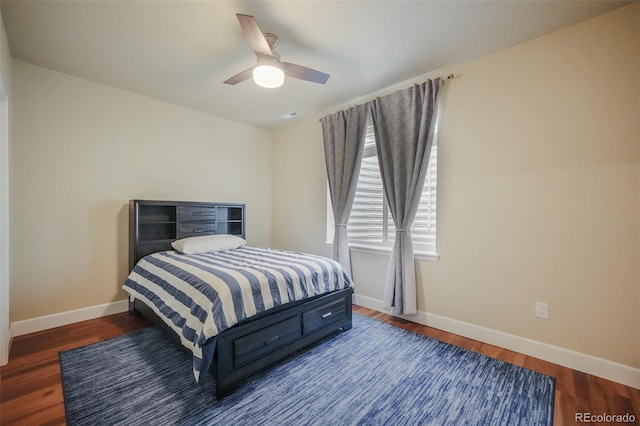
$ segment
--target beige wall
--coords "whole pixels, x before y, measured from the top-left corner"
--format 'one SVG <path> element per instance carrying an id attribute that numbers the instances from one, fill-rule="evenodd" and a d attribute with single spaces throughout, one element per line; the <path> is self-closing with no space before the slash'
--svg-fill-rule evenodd
<path id="1" fill-rule="evenodd" d="M 11 253 L 11 320 L 16 321 L 124 299 L 126 294 L 119 289 L 126 276 L 128 261 L 128 199 L 152 199 L 242 202 L 247 204 L 247 238 L 252 245 L 269 246 L 271 242 L 271 134 L 265 131 L 14 60 L 14 92 L 13 149 L 11 161 L 12 218 Z"/>
<path id="2" fill-rule="evenodd" d="M 331 251 L 325 247 L 327 209 L 326 188 L 327 182 L 322 139 L 321 126 L 317 118 L 298 121 L 274 134 L 273 157 L 272 186 L 273 190 L 272 243 L 275 248 L 295 250 L 323 255 L 330 255 Z"/>
<path id="3" fill-rule="evenodd" d="M 442 93 L 444 103 L 439 143 L 438 262 L 417 261 L 419 310 L 435 314 L 607 359 L 640 368 L 640 37 L 640 4 L 636 3 L 613 12 L 483 58 L 440 71 L 437 75 L 455 74 Z M 295 123 L 274 134 L 273 215 L 273 244 L 282 248 L 305 249 L 325 255 L 326 188 L 320 125 L 316 117 Z M 358 294 L 382 300 L 386 256 L 352 253 Z M 550 320 L 534 318 L 534 302 L 549 302 Z"/>
<path id="4" fill-rule="evenodd" d="M 10 294 L 9 269 L 9 161 L 10 132 L 8 120 L 10 113 L 12 82 L 12 61 L 1 15 L 0 16 L 0 81 L 3 91 L 0 95 L 0 101 L 2 105 L 0 119 L 0 365 L 4 365 L 8 360 L 10 337 L 10 330 L 9 313 L 10 307 L 9 298 Z"/>

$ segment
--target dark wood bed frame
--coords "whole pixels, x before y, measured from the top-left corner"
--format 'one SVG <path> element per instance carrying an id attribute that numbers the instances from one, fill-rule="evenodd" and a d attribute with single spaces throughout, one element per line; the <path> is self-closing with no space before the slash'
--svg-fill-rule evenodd
<path id="1" fill-rule="evenodd" d="M 245 379 L 259 371 L 326 337 L 352 328 L 352 289 L 345 289 L 278 307 L 243 321 L 218 334 L 215 340 L 215 358 L 210 371 L 216 381 L 216 398 L 220 399 L 232 393 Z M 129 270 L 133 269 L 138 260 L 149 254 L 172 249 L 171 243 L 177 239 L 198 235 L 231 234 L 245 238 L 245 204 L 164 201 L 131 200 L 129 204 L 129 239 L 130 243 Z M 130 314 L 141 314 L 160 329 L 172 341 L 189 353 L 188 349 L 181 346 L 179 336 L 158 317 L 147 305 L 137 299 L 129 303 Z"/>

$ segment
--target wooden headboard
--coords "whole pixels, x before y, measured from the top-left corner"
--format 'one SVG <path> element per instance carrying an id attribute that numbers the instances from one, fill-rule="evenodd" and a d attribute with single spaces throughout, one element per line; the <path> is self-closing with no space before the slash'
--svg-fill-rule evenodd
<path id="1" fill-rule="evenodd" d="M 129 268 L 130 272 L 137 262 L 146 255 L 161 251 L 172 250 L 171 243 L 176 240 L 187 237 L 216 234 L 230 234 L 245 238 L 245 204 L 206 202 L 163 201 L 146 200 L 129 200 Z"/>

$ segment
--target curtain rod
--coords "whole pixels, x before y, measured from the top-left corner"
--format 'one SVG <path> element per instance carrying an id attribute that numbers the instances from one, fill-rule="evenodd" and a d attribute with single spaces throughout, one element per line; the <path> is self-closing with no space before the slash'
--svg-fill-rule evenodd
<path id="1" fill-rule="evenodd" d="M 430 80 L 434 80 L 439 78 L 443 80 L 443 85 L 445 80 L 446 81 L 451 80 L 455 78 L 455 76 L 453 73 L 448 75 L 439 77 L 434 77 Z M 324 115 L 329 115 L 334 114 L 339 111 L 342 110 L 350 108 L 350 106 L 344 106 L 342 107 L 341 107 L 337 110 L 331 113 L 328 113 Z M 399 90 L 403 90 L 401 89 L 396 89 Z M 413 84 L 417 84 L 419 83 L 415 83 Z"/>

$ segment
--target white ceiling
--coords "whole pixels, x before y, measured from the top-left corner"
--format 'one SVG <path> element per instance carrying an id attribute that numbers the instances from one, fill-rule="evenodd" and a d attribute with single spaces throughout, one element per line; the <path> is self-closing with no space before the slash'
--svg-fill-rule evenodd
<path id="1" fill-rule="evenodd" d="M 627 4 L 623 1 L 259 1 L 10 1 L 2 0 L 1 8 L 12 57 L 41 66 L 233 120 L 269 129 L 288 123 L 282 116 L 293 111 L 308 115 L 340 106 L 389 86 L 446 66 L 470 60 L 528 40 Z M 257 87 L 250 79 L 233 87 L 222 83 L 227 78 L 255 64 L 255 57 L 244 38 L 234 13 L 254 14 L 263 31 L 276 33 L 281 39 L 277 49 L 283 60 L 323 71 L 332 76 L 325 86 L 289 78 L 279 90 Z"/>

